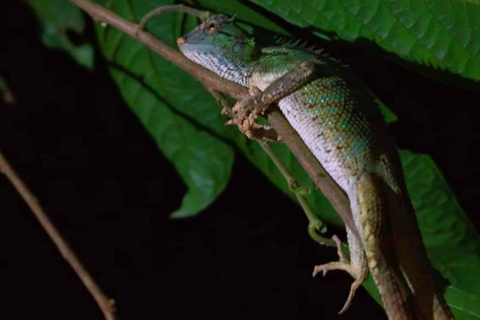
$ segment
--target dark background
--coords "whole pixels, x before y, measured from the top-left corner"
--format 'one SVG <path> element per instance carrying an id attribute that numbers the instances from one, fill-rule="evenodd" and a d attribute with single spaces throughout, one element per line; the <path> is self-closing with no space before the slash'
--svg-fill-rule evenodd
<path id="1" fill-rule="evenodd" d="M 361 315 L 385 320 L 384 312 L 363 289 L 359 290 L 349 311 L 339 318 L 336 314 L 346 299 L 351 281 L 347 274 L 336 272 L 311 280 L 313 265 L 337 259 L 335 250 L 322 248 L 311 241 L 306 232 L 307 221 L 299 209 L 268 182 L 254 167 L 238 153 L 229 186 L 216 202 L 197 217 L 183 220 L 172 220 L 167 216 L 180 205 L 185 188 L 173 167 L 161 154 L 152 140 L 127 107 L 109 76 L 103 59 L 97 55 L 95 71 L 90 72 L 78 66 L 62 52 L 45 49 L 39 39 L 40 30 L 31 11 L 22 2 L 10 2 L 8 10 L 0 10 L 0 30 L 7 30 L 0 52 L 0 74 L 6 78 L 16 98 L 16 105 L 0 105 L 0 148 L 37 196 L 52 219 L 109 296 L 117 299 L 120 319 L 207 317 L 211 319 L 313 319 L 353 319 Z M 432 155 L 456 193 L 460 202 L 477 226 L 480 220 L 477 216 L 480 172 L 478 113 L 480 94 L 427 78 L 386 60 L 349 48 L 347 59 L 370 87 L 400 118 L 391 128 L 401 147 Z M 12 314 L 18 320 L 34 316 L 51 319 L 102 319 L 102 315 L 88 293 L 58 252 L 6 178 L 0 176 L 0 292 L 4 298 L 0 314 Z M 91 25 L 88 34 L 93 38 Z"/>

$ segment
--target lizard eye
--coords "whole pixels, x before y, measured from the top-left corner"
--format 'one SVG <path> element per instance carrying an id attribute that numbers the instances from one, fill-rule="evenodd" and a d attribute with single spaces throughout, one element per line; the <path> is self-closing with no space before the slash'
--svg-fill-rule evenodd
<path id="1" fill-rule="evenodd" d="M 206 27 L 207 31 L 211 32 L 216 30 L 217 28 L 217 24 L 213 22 L 212 21 L 209 25 L 208 23 L 207 29 Z"/>

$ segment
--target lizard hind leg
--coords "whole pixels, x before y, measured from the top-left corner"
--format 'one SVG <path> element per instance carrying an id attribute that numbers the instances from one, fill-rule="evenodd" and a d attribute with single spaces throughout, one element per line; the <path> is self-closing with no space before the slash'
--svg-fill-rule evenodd
<path id="1" fill-rule="evenodd" d="M 347 235 L 350 247 L 351 262 L 344 256 L 341 246 L 341 242 L 337 236 L 333 236 L 332 238 L 335 242 L 337 246 L 337 253 L 339 257 L 339 261 L 334 261 L 326 264 L 314 266 L 313 276 L 315 276 L 322 271 L 324 277 L 329 270 L 342 270 L 350 274 L 354 278 L 354 282 L 351 285 L 349 294 L 347 299 L 339 314 L 343 314 L 350 306 L 357 289 L 368 276 L 368 269 L 366 259 L 362 248 L 354 234 L 347 227 Z"/>

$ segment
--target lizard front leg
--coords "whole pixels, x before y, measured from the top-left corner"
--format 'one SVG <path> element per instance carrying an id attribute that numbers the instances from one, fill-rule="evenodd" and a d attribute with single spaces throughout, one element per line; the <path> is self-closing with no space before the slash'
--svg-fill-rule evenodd
<path id="1" fill-rule="evenodd" d="M 255 122 L 259 115 L 264 115 L 270 105 L 293 93 L 309 81 L 310 77 L 313 73 L 315 68 L 315 63 L 312 61 L 304 61 L 268 86 L 264 91 L 259 91 L 258 88 L 250 87 L 250 92 L 253 96 L 250 98 L 239 102 L 232 108 L 237 117 L 227 123 L 230 124 L 237 124 L 240 130 L 249 137 L 253 136 L 252 131 L 258 130 L 261 126 Z"/>

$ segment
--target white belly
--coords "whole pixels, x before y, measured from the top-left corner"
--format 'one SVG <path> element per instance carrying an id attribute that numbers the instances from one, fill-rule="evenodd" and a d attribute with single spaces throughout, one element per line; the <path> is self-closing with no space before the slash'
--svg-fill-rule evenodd
<path id="1" fill-rule="evenodd" d="M 351 175 L 345 167 L 344 163 L 335 152 L 333 143 L 324 138 L 323 133 L 325 128 L 320 121 L 313 119 L 314 115 L 302 109 L 301 104 L 297 102 L 293 94 L 279 101 L 279 106 L 282 112 L 288 121 L 317 159 L 322 165 L 328 173 L 347 194 L 351 194 L 352 179 Z"/>

